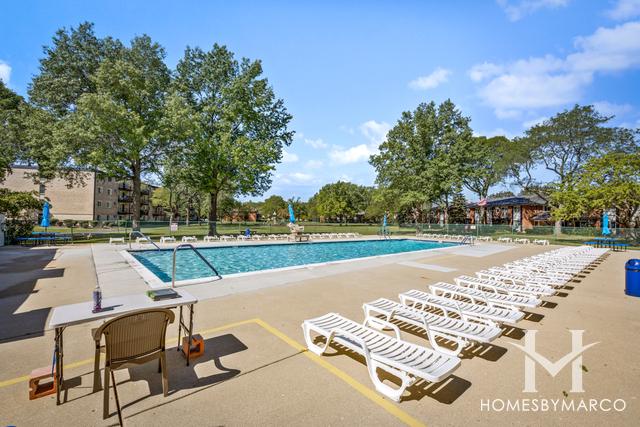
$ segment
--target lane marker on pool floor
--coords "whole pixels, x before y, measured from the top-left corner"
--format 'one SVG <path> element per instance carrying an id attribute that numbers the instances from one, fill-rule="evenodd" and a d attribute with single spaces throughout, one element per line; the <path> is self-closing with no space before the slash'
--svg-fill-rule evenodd
<path id="1" fill-rule="evenodd" d="M 307 350 L 306 347 L 288 336 L 276 328 L 259 318 L 255 318 L 231 323 L 217 327 L 199 331 L 201 335 L 209 335 L 213 333 L 249 324 L 255 324 L 279 339 L 305 356 L 310 360 L 322 367 L 346 383 L 368 399 L 404 423 L 410 426 L 425 426 L 425 424 L 407 413 L 398 407 L 398 405 L 384 398 L 372 389 L 364 385 L 357 380 L 340 369 L 331 364 L 324 359 Z M 0 382 L 0 388 L 28 381 L 30 377 L 27 375 L 3 381 Z M 63 365 L 65 369 L 70 369 L 86 365 L 93 363 L 94 358 L 90 358 Z M 177 337 L 172 337 L 171 340 L 177 341 Z"/>

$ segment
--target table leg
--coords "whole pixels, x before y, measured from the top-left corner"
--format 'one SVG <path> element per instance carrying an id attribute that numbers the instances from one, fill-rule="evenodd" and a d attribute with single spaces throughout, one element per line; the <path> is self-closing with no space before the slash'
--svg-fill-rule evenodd
<path id="1" fill-rule="evenodd" d="M 181 351 L 181 335 L 183 323 L 183 308 L 181 305 L 179 308 L 179 318 L 178 327 L 179 325 L 178 332 L 178 338 L 177 351 Z"/>
<path id="2" fill-rule="evenodd" d="M 53 380 L 56 381 L 56 404 L 59 405 L 61 404 L 60 396 L 64 385 L 63 360 L 63 335 L 64 327 L 55 328 L 55 348 L 54 346 L 55 358 L 56 378 Z"/>
<path id="3" fill-rule="evenodd" d="M 187 354 L 187 366 L 189 366 L 190 358 L 190 349 L 193 332 L 193 322 L 194 308 L 194 304 L 190 304 L 192 305 L 189 305 L 190 313 L 188 336 L 189 350 Z"/>

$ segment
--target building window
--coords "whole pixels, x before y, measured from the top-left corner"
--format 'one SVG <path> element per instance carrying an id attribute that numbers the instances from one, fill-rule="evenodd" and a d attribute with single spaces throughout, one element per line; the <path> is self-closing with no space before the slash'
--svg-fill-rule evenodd
<path id="1" fill-rule="evenodd" d="M 109 208 L 111 208 L 111 202 L 109 201 L 106 202 L 106 207 Z"/>
<path id="2" fill-rule="evenodd" d="M 107 193 L 108 195 L 112 195 L 112 190 L 110 187 L 108 190 L 107 188 Z"/>
<path id="3" fill-rule="evenodd" d="M 40 183 L 39 186 L 39 193 L 40 197 L 44 197 L 45 195 L 46 188 L 44 184 L 42 183 Z"/>
<path id="4" fill-rule="evenodd" d="M 103 189 L 101 188 L 103 187 L 98 187 L 97 190 L 98 190 L 98 194 L 101 194 Z"/>
<path id="5" fill-rule="evenodd" d="M 102 206 L 102 202 L 101 201 L 97 201 L 97 207 L 101 207 Z"/>

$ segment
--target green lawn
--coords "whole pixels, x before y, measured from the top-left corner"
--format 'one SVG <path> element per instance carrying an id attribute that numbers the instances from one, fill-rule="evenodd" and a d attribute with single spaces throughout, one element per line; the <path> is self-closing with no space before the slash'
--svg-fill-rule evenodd
<path id="1" fill-rule="evenodd" d="M 581 235 L 573 233 L 568 233 L 557 236 L 551 234 L 546 230 L 542 233 L 536 233 L 529 230 L 524 234 L 511 232 L 510 227 L 496 226 L 479 230 L 471 230 L 462 226 L 450 226 L 448 230 L 434 225 L 431 229 L 424 227 L 424 232 L 444 234 L 487 235 L 491 236 L 495 239 L 502 236 L 517 237 L 525 237 L 531 239 L 548 239 L 552 244 L 571 245 L 580 245 L 596 236 Z M 128 238 L 131 228 L 114 226 L 108 229 L 102 228 L 87 228 L 49 227 L 47 231 L 74 235 L 74 243 L 85 243 L 108 242 L 109 237 L 123 237 Z M 172 235 L 179 239 L 184 236 L 195 236 L 200 238 L 208 234 L 208 224 L 192 224 L 188 225 L 180 224 L 177 232 L 170 232 L 168 224 L 164 223 L 145 223 L 140 230 L 146 235 L 156 241 L 162 236 Z M 380 225 L 362 224 L 349 224 L 303 223 L 305 233 L 339 233 L 354 232 L 363 235 L 377 235 L 380 231 Z M 287 225 L 276 225 L 265 223 L 219 223 L 217 228 L 219 234 L 243 235 L 246 228 L 250 228 L 252 234 L 271 234 L 290 233 Z M 391 225 L 386 228 L 393 235 L 410 236 L 415 235 L 415 226 L 405 226 Z M 36 227 L 34 231 L 44 231 L 43 227 Z M 638 249 L 640 245 L 635 241 L 633 248 Z"/>

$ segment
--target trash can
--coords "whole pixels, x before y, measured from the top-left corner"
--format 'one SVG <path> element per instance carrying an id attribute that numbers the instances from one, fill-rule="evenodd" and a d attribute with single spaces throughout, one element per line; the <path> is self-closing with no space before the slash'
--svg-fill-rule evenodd
<path id="1" fill-rule="evenodd" d="M 625 265 L 626 274 L 625 291 L 626 294 L 632 296 L 640 297 L 640 259 L 629 259 Z"/>

